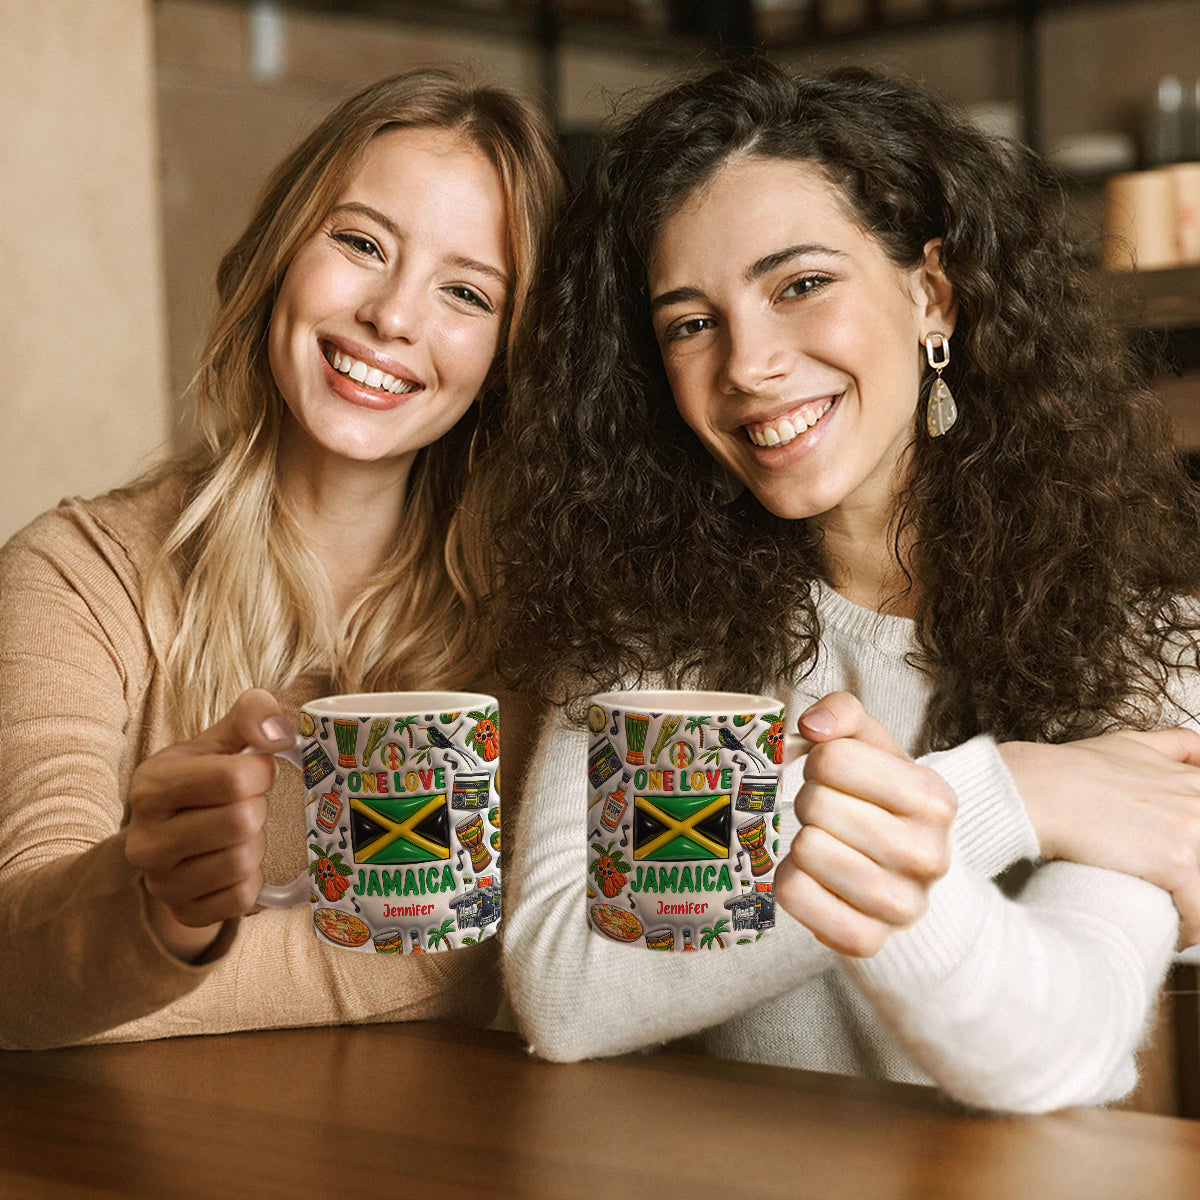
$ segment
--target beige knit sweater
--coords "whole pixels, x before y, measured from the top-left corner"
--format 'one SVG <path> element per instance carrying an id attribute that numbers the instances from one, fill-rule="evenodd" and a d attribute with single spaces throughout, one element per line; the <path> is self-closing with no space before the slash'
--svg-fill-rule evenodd
<path id="1" fill-rule="evenodd" d="M 308 907 L 266 911 L 227 924 L 204 965 L 185 965 L 163 947 L 148 925 L 139 874 L 124 858 L 125 799 L 132 772 L 145 757 L 180 739 L 165 679 L 150 650 L 149 629 L 169 638 L 175 620 L 171 611 L 147 611 L 143 584 L 150 559 L 180 508 L 182 481 L 171 479 L 87 501 L 71 500 L 39 518 L 0 549 L 0 960 L 0 1048 L 32 1048 L 91 1041 L 119 1041 L 269 1027 L 448 1017 L 486 1025 L 496 1013 L 500 994 L 496 942 L 415 957 L 370 957 L 325 946 L 313 935 Z M 285 766 L 269 796 L 265 874 L 270 881 L 287 881 L 306 868 L 298 776 Z M 505 775 L 514 782 L 532 715 L 516 696 L 502 693 Z M 291 720 L 304 700 L 329 692 L 330 680 L 310 676 L 277 698 Z"/>

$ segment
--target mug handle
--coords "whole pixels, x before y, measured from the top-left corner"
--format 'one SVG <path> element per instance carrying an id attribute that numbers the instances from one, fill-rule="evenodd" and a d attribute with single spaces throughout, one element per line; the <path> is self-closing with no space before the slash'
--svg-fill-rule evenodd
<path id="1" fill-rule="evenodd" d="M 290 907 L 308 900 L 311 886 L 307 870 L 287 884 L 279 885 L 264 883 L 255 902 L 258 906 L 273 908 Z M 302 771 L 303 767 L 301 748 L 305 739 L 297 737 L 292 746 L 272 753 L 275 757 L 283 759 Z M 250 747 L 246 747 L 241 753 L 265 753 Z"/>
<path id="2" fill-rule="evenodd" d="M 789 732 L 784 734 L 784 750 L 782 766 L 787 767 L 805 756 L 813 744 L 797 732 Z"/>

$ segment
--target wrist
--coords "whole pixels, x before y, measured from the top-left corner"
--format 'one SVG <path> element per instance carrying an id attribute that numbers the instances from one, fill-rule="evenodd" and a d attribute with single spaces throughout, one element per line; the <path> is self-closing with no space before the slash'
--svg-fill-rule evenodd
<path id="1" fill-rule="evenodd" d="M 1012 778 L 1038 842 L 1040 856 L 1044 859 L 1060 858 L 1063 842 L 1059 827 L 1062 806 L 1056 802 L 1054 785 L 1046 773 L 1042 752 L 1047 748 L 1040 743 L 1015 741 L 998 744 L 997 749 Z"/>
<path id="2" fill-rule="evenodd" d="M 200 927 L 186 925 L 179 921 L 165 903 L 146 892 L 143 882 L 146 915 L 151 928 L 163 947 L 182 962 L 194 965 L 213 946 L 223 926 L 221 922 Z"/>

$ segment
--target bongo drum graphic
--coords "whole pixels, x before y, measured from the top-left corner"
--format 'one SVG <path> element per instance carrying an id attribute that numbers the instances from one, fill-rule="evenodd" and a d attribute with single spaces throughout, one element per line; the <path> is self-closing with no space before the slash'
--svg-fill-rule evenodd
<path id="1" fill-rule="evenodd" d="M 672 927 L 667 926 L 648 931 L 645 935 L 645 944 L 648 949 L 671 951 L 674 947 L 674 931 Z"/>
<path id="2" fill-rule="evenodd" d="M 641 714 L 626 713 L 625 722 L 627 741 L 627 750 L 626 761 L 633 765 L 644 765 L 644 750 L 649 721 L 649 716 Z"/>
<path id="3" fill-rule="evenodd" d="M 334 720 L 335 737 L 338 751 L 338 765 L 345 768 L 354 768 L 357 764 L 355 753 L 357 740 L 358 728 L 358 721 Z"/>
<path id="4" fill-rule="evenodd" d="M 477 873 L 485 869 L 491 862 L 491 854 L 483 844 L 484 827 L 482 814 L 477 813 L 455 826 L 455 833 L 463 847 L 467 849 L 470 855 L 473 868 Z"/>
<path id="5" fill-rule="evenodd" d="M 758 876 L 770 871 L 773 866 L 773 861 L 765 851 L 766 831 L 765 818 L 761 816 L 744 823 L 737 828 L 738 841 L 750 855 L 752 875 Z"/>

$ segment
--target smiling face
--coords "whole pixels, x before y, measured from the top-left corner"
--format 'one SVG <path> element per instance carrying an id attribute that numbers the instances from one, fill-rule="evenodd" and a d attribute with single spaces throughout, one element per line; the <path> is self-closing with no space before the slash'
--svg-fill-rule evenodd
<path id="1" fill-rule="evenodd" d="M 878 241 L 857 224 L 840 192 L 811 161 L 741 157 L 726 164 L 663 224 L 650 264 L 649 283 L 655 331 L 679 413 L 716 459 L 748 486 L 767 509 L 788 519 L 861 511 L 875 524 L 890 516 L 900 462 L 912 436 L 923 358 L 922 339 L 929 330 L 952 331 L 952 308 L 935 241 L 926 247 L 926 262 L 911 270 L 897 267 Z"/>
<path id="2" fill-rule="evenodd" d="M 482 151 L 459 134 L 439 128 L 390 128 L 375 136 L 330 214 L 299 249 L 284 276 L 270 321 L 269 358 L 273 376 L 286 404 L 284 443 L 304 456 L 358 462 L 395 462 L 406 471 L 417 451 L 445 434 L 464 414 L 480 390 L 496 354 L 511 278 L 505 198 L 499 173 Z"/>

